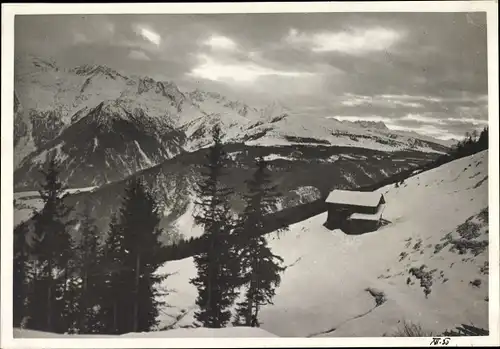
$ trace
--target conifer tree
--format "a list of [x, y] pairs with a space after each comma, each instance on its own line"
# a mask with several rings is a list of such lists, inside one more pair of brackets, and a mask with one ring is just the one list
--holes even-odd
[[58, 315], [55, 320], [54, 325], [54, 331], [60, 333], [69, 333], [73, 334], [82, 332], [79, 327], [79, 318], [81, 310], [80, 300], [82, 295], [81, 290], [82, 290], [81, 279], [76, 272], [76, 265], [75, 260], [70, 260], [67, 267], [65, 268], [64, 277], [58, 279], [55, 284], [55, 297], [57, 301], [54, 306], [55, 310]]
[[99, 314], [99, 326], [100, 332], [110, 334], [117, 333], [118, 329], [118, 295], [114, 293], [119, 287], [119, 281], [118, 277], [121, 266], [121, 261], [125, 255], [123, 244], [123, 236], [121, 227], [118, 222], [118, 218], [117, 213], [112, 213], [110, 221], [108, 234], [103, 249], [103, 254], [100, 259], [100, 264], [103, 270], [101, 276], [99, 284], [100, 295]]
[[264, 216], [276, 208], [277, 198], [276, 186], [272, 184], [266, 163], [261, 157], [257, 162], [257, 169], [251, 179], [247, 181], [247, 194], [245, 198], [246, 205], [240, 220], [239, 226], [237, 230], [238, 238], [239, 257], [241, 269], [241, 282], [245, 289], [244, 300], [238, 303], [234, 324], [256, 327], [260, 325], [258, 319], [260, 307], [271, 303], [275, 293], [275, 289], [279, 286], [281, 279], [280, 274], [285, 268], [281, 266], [282, 259], [272, 253], [264, 236]]
[[193, 257], [198, 271], [197, 276], [190, 281], [198, 290], [198, 296], [196, 300], [199, 309], [195, 314], [195, 318], [205, 327], [218, 328], [223, 327], [229, 322], [231, 317], [230, 308], [233, 304], [236, 296], [235, 281], [238, 270], [234, 247], [231, 243], [231, 234], [234, 227], [234, 221], [231, 213], [229, 200], [232, 190], [222, 184], [221, 178], [224, 174], [224, 169], [227, 165], [228, 158], [223, 148], [220, 126], [216, 125], [212, 128], [213, 144], [208, 151], [203, 177], [197, 188], [197, 194], [199, 198], [197, 205], [199, 212], [194, 215], [195, 221], [205, 229], [200, 241], [203, 246], [203, 251]]
[[488, 127], [485, 127], [480, 134], [478, 141], [477, 140], [478, 144], [479, 150], [483, 150], [488, 149], [488, 141], [489, 143], [488, 136]]
[[116, 218], [112, 220], [106, 245], [105, 264], [109, 270], [106, 282], [106, 288], [101, 319], [105, 332], [114, 333], [140, 332], [150, 330], [156, 323], [158, 308], [161, 304], [157, 299], [158, 292], [154, 286], [164, 279], [162, 275], [156, 275], [155, 271], [164, 262], [161, 255], [162, 249], [158, 238], [161, 232], [158, 228], [160, 219], [155, 200], [144, 184], [138, 177], [130, 181], [125, 193], [125, 198]]
[[72, 254], [73, 242], [67, 228], [73, 222], [67, 219], [71, 209], [65, 206], [63, 199], [63, 187], [58, 177], [59, 173], [55, 159], [51, 158], [48, 162], [48, 169], [42, 172], [45, 177], [45, 182], [39, 192], [44, 205], [41, 211], [35, 213], [33, 218], [34, 224], [34, 235], [32, 251], [35, 258], [33, 288], [29, 299], [30, 308], [29, 313], [30, 317], [29, 328], [50, 331], [56, 331], [59, 314], [56, 308], [63, 296], [57, 295], [58, 283], [65, 282], [67, 266]]
[[13, 327], [20, 327], [23, 322], [24, 317], [27, 315], [26, 308], [28, 285], [29, 277], [28, 273], [29, 261], [29, 246], [27, 240], [27, 225], [23, 222], [14, 229], [13, 278]]
[[101, 251], [100, 246], [100, 238], [90, 207], [90, 202], [86, 202], [82, 216], [79, 230], [82, 234], [77, 249], [77, 259], [78, 279], [73, 281], [80, 291], [78, 295], [78, 312], [77, 327], [80, 333], [95, 333], [97, 330], [97, 316], [95, 308], [99, 303], [99, 291], [98, 286], [100, 270], [99, 260]]

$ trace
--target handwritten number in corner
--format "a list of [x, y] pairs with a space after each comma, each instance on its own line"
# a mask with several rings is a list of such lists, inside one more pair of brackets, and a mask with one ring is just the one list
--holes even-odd
[[432, 346], [436, 346], [441, 345], [445, 346], [449, 344], [450, 340], [450, 337], [441, 338], [439, 337], [433, 337], [430, 344]]

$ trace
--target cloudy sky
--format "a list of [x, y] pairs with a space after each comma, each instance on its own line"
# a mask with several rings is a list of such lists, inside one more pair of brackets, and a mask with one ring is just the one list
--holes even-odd
[[172, 80], [185, 89], [200, 88], [219, 92], [255, 104], [277, 100], [305, 117], [335, 117], [346, 120], [367, 120], [384, 121], [390, 128], [413, 131], [444, 139], [461, 137], [464, 132], [487, 125], [487, 72], [486, 15], [481, 13], [311, 13], [307, 14], [231, 14], [209, 15], [93, 15], [17, 16], [15, 27], [15, 54], [19, 57], [28, 54], [53, 58], [61, 65], [104, 64], [127, 73]]

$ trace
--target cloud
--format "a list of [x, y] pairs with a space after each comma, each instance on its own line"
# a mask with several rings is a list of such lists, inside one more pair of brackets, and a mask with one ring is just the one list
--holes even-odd
[[458, 127], [462, 125], [467, 125], [471, 128], [478, 128], [481, 126], [488, 126], [488, 120], [479, 119], [475, 118], [466, 118], [446, 117], [445, 118], [443, 114], [439, 113], [435, 116], [433, 112], [429, 112], [422, 115], [420, 114], [409, 114], [403, 117], [393, 119], [393, 122], [399, 124], [403, 123], [404, 124], [409, 122], [418, 127], [423, 126], [434, 127], [439, 125], [443, 128], [450, 129]]
[[115, 25], [113, 23], [109, 22], [104, 25], [104, 26], [106, 30], [109, 34], [113, 35], [115, 32]]
[[475, 126], [481, 126], [479, 125], [487, 126], [488, 124], [488, 120], [477, 119], [473, 118], [460, 118], [450, 117], [445, 119], [448, 121], [454, 123], [471, 124]]
[[381, 94], [383, 95], [379, 95], [379, 97], [389, 99], [401, 100], [420, 101], [436, 102], [441, 102], [442, 98], [435, 97], [429, 96], [408, 95], [401, 95], [385, 94]]
[[129, 52], [128, 58], [136, 60], [141, 60], [148, 61], [152, 60], [142, 51], [137, 50], [133, 50]]
[[362, 55], [370, 52], [386, 50], [396, 43], [403, 37], [403, 33], [391, 29], [379, 27], [365, 29], [357, 28], [346, 31], [330, 32], [319, 32], [311, 34], [303, 33], [294, 28], [291, 29], [285, 39], [286, 42], [293, 45], [305, 45], [310, 47], [313, 52], [339, 52], [352, 55]]
[[485, 105], [488, 100], [488, 95], [470, 95], [462, 92], [459, 96], [449, 97], [426, 96], [416, 95], [401, 95], [387, 94], [377, 95], [377, 97], [382, 98], [397, 100], [406, 101], [415, 101], [435, 103], [466, 103], [481, 104]]
[[191, 71], [188, 75], [192, 77], [217, 81], [226, 80], [231, 80], [239, 82], [252, 82], [261, 77], [267, 76], [290, 77], [302, 77], [314, 75], [312, 73], [296, 71], [285, 71], [277, 70], [258, 65], [252, 62], [220, 62], [215, 60], [214, 58], [204, 54], [199, 55], [199, 57], [203, 62], [191, 70]]
[[157, 46], [160, 46], [161, 42], [161, 36], [157, 33], [151, 29], [146, 26], [142, 25], [135, 25], [134, 28], [135, 33], [150, 42]]
[[70, 28], [68, 33], [72, 33], [73, 45], [82, 45], [93, 43], [105, 43], [112, 44], [112, 40], [115, 34], [115, 26], [113, 23], [106, 20], [102, 18], [93, 18], [88, 20], [87, 26], [81, 27], [75, 26]]
[[412, 108], [421, 108], [424, 106], [420, 103], [407, 101], [395, 99], [390, 97], [388, 98], [389, 95], [381, 96], [365, 96], [361, 95], [345, 94], [346, 99], [341, 102], [342, 105], [350, 107], [355, 107], [364, 105], [371, 106], [377, 106], [389, 108], [405, 107]]
[[362, 121], [383, 122], [387, 125], [394, 121], [393, 120], [393, 119], [385, 117], [379, 116], [361, 116], [363, 117], [357, 116], [328, 116], [327, 119], [336, 119], [339, 121], [347, 121], [351, 122]]
[[212, 35], [203, 43], [208, 46], [209, 46], [213, 49], [216, 49], [233, 51], [237, 49], [237, 44], [231, 39], [225, 36], [216, 35]]
[[433, 137], [438, 139], [445, 140], [461, 138], [461, 136], [450, 132], [448, 130], [444, 129], [431, 125], [423, 125], [415, 127], [393, 124], [388, 124], [387, 127], [392, 130], [399, 131], [415, 132], [423, 135]]
[[73, 33], [73, 43], [76, 44], [89, 43], [91, 42], [87, 37], [85, 34], [77, 32], [78, 33]]
[[400, 119], [403, 120], [410, 120], [422, 123], [431, 124], [441, 125], [445, 125], [446, 123], [441, 119], [435, 117], [431, 117], [415, 114], [409, 114], [404, 117]]

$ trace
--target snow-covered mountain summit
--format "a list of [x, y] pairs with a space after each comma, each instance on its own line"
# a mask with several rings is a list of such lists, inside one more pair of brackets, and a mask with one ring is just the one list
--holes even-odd
[[385, 130], [389, 130], [389, 129], [385, 124], [384, 122], [380, 121], [379, 122], [373, 121], [367, 121], [360, 120], [353, 122], [363, 127], [368, 128], [378, 129]]
[[303, 115], [284, 113], [265, 123], [256, 123], [244, 129], [242, 133], [234, 137], [233, 141], [245, 141], [251, 144], [267, 145], [286, 144], [318, 144], [334, 146], [347, 146], [390, 151], [410, 149], [425, 152], [445, 152], [449, 149], [437, 141], [424, 136], [420, 137], [392, 131], [380, 124], [375, 125], [341, 121], [333, 118], [307, 118]]
[[[76, 158], [72, 158], [76, 151], [60, 153], [60, 149], [93, 149], [94, 140], [83, 137], [68, 137], [68, 134], [76, 134], [75, 128], [83, 126], [82, 135], [95, 133], [100, 145], [105, 144], [106, 161], [97, 161], [110, 166], [93, 168], [93, 171], [104, 173], [98, 178], [110, 180], [120, 179], [131, 173], [156, 165], [184, 151], [195, 151], [210, 144], [211, 139], [210, 130], [215, 123], [221, 124], [226, 142], [256, 145], [288, 146], [302, 144], [356, 147], [389, 151], [409, 149], [424, 152], [444, 152], [448, 148], [428, 138], [389, 131], [380, 124], [360, 123], [343, 123], [333, 119], [313, 118], [298, 115], [278, 101], [262, 107], [255, 107], [239, 100], [232, 100], [216, 92], [197, 89], [193, 91], [182, 91], [175, 82], [143, 76], [132, 76], [103, 65], [84, 65], [68, 68], [58, 66], [55, 60], [29, 56], [16, 61], [15, 82], [15, 154], [16, 180], [26, 183], [26, 173], [39, 169], [48, 156], [56, 155], [65, 159], [70, 166], [66, 171], [75, 175], [80, 162], [97, 166], [93, 159], [94, 151], [83, 152]], [[112, 140], [121, 134], [125, 140], [122, 145]], [[108, 168], [120, 169], [123, 173], [108, 174]], [[85, 186], [105, 184], [100, 180], [94, 183], [84, 183]], [[129, 165], [121, 166], [122, 161], [126, 161]], [[132, 141], [134, 150], [128, 144]]]

